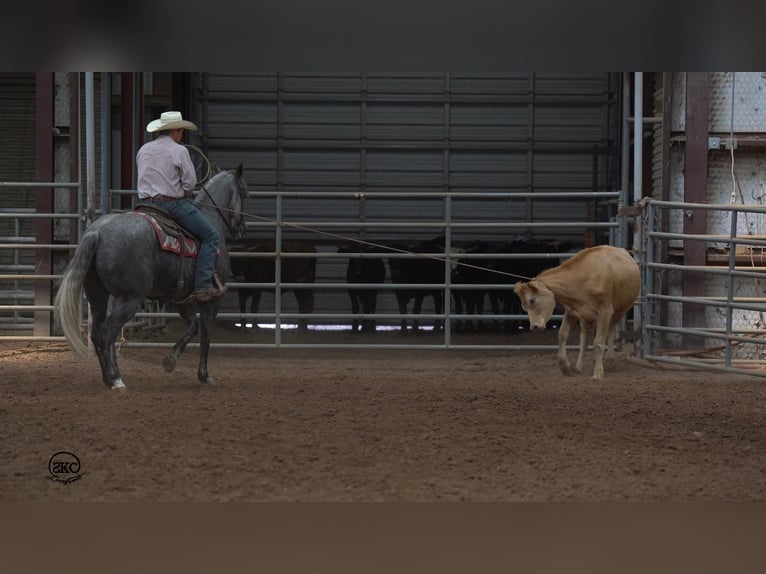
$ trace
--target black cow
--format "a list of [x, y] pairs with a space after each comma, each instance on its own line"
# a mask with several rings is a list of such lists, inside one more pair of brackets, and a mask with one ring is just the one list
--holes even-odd
[[[349, 256], [345, 282], [358, 284], [367, 283], [384, 283], [386, 274], [383, 258], [370, 258]], [[364, 314], [372, 314], [376, 313], [378, 289], [374, 288], [349, 288], [348, 293], [351, 303], [352, 314], [358, 314], [360, 310]], [[352, 323], [352, 332], [357, 333], [361, 327], [361, 332], [376, 332], [375, 319], [364, 319], [360, 322], [356, 317]], [[338, 249], [339, 253], [357, 254], [366, 253], [380, 253], [381, 249], [362, 247], [343, 247]]]
[[[513, 284], [519, 281], [527, 281], [547, 269], [559, 265], [561, 261], [559, 258], [542, 256], [531, 258], [496, 258], [491, 265], [492, 269], [496, 271], [493, 282], [499, 284], [505, 283]], [[552, 240], [517, 239], [506, 243], [499, 249], [499, 253], [516, 253], [520, 254], [541, 253], [559, 253], [567, 251], [571, 248], [571, 243]], [[489, 296], [493, 314], [513, 314], [519, 315], [523, 314], [518, 297], [514, 294], [511, 288], [500, 290], [490, 290]], [[528, 325], [527, 320], [509, 320], [504, 322], [505, 330], [515, 331]]]
[[[389, 257], [388, 262], [391, 280], [392, 284], [443, 284], [445, 279], [445, 268], [444, 255], [435, 258], [422, 257], [412, 258]], [[433, 297], [435, 314], [443, 313], [444, 307], [444, 292], [442, 287], [432, 289], [394, 288], [400, 314], [405, 315], [410, 300], [414, 300], [413, 315], [420, 315], [424, 298], [428, 296]], [[400, 245], [392, 246], [395, 250], [438, 254], [444, 252], [445, 244], [443, 235], [417, 244], [410, 248]], [[406, 318], [401, 318], [401, 332], [406, 334], [408, 326]], [[419, 322], [416, 317], [412, 323], [412, 331], [416, 333], [419, 329]], [[435, 330], [441, 330], [444, 321], [437, 319], [434, 326]]]
[[[231, 265], [234, 276], [242, 277], [247, 283], [275, 283], [275, 257], [231, 257]], [[315, 279], [316, 265], [316, 257], [281, 257], [281, 283], [313, 283]], [[261, 294], [264, 289], [243, 287], [239, 289], [239, 298], [240, 312], [245, 314], [248, 298], [252, 297], [250, 313], [258, 313]], [[293, 289], [300, 313], [311, 313], [314, 309], [314, 291], [309, 288]], [[275, 253], [276, 243], [272, 241], [259, 241], [238, 247], [232, 247], [230, 253], [244, 252], [249, 253]], [[310, 242], [289, 240], [282, 242], [282, 253], [317, 253], [315, 248]], [[300, 330], [306, 330], [308, 326], [308, 319], [299, 319]], [[275, 289], [266, 289], [273, 292]]]
[[[473, 285], [477, 286], [502, 282], [497, 280], [497, 274], [493, 272], [491, 258], [462, 258], [458, 255], [457, 259], [454, 259], [451, 276], [451, 283], [455, 285]], [[452, 287], [455, 315], [468, 314], [482, 314], [489, 289], [483, 288], [458, 288]], [[462, 248], [453, 248], [454, 253], [478, 254], [491, 253], [491, 246], [482, 241], [477, 241]], [[469, 320], [457, 319], [456, 324], [457, 331], [469, 331], [482, 330], [484, 326], [480, 320]]]

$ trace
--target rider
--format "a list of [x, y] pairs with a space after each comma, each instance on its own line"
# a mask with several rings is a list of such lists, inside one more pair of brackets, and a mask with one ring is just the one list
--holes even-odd
[[225, 286], [213, 280], [217, 252], [220, 239], [218, 232], [190, 199], [197, 182], [196, 173], [187, 148], [180, 144], [185, 129], [197, 131], [197, 125], [184, 119], [179, 111], [169, 111], [161, 114], [161, 118], [151, 121], [146, 127], [146, 132], [157, 133], [156, 139], [144, 144], [136, 153], [138, 197], [140, 201], [160, 208], [200, 241], [195, 273], [194, 290], [184, 303], [195, 301], [204, 302], [221, 296], [225, 291]]

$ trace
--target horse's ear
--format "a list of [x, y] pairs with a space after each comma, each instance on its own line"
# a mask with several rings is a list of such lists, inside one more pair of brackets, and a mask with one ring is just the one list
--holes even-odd
[[235, 171], [235, 175], [240, 179], [243, 177], [244, 167], [242, 161], [238, 166]]

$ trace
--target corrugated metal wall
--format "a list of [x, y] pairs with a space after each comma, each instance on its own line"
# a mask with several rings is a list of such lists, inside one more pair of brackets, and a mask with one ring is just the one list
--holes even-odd
[[[36, 113], [35, 104], [36, 78], [34, 73], [0, 73], [0, 125], [3, 131], [0, 137], [0, 182], [29, 182], [35, 180], [35, 161]], [[19, 212], [25, 210], [35, 211], [35, 190], [29, 188], [11, 187], [1, 187], [0, 192], [0, 210], [7, 212]], [[10, 273], [17, 272], [21, 269], [31, 272], [34, 268], [34, 257], [31, 253], [13, 250], [0, 250], [0, 273]], [[0, 221], [0, 243], [15, 242], [18, 237], [34, 235], [34, 221], [7, 218]], [[3, 281], [0, 285], [0, 303], [12, 303], [18, 298], [17, 291], [19, 284]], [[4, 316], [0, 321], [6, 321]]]
[[[346, 73], [193, 74], [195, 120], [201, 126], [194, 139], [213, 161], [226, 169], [244, 161], [250, 191], [310, 192], [318, 198], [284, 199], [284, 217], [295, 220], [333, 222], [382, 221], [442, 221], [443, 211], [441, 197], [393, 200], [332, 199], [329, 194], [336, 191], [415, 193], [558, 192], [613, 191], [619, 188], [619, 73], [566, 74], [546, 73]], [[615, 207], [560, 197], [556, 199], [460, 200], [453, 204], [454, 221], [552, 222], [550, 227], [533, 233], [539, 238], [554, 237], [582, 246], [587, 240], [583, 229], [556, 229], [555, 223], [609, 219]], [[432, 229], [369, 229], [363, 234], [340, 225], [332, 231], [375, 241], [416, 241], [438, 234]], [[454, 243], [476, 239], [506, 241], [513, 237], [498, 228], [453, 231]], [[320, 260], [317, 281], [342, 280], [343, 273], [341, 261]], [[266, 196], [250, 200], [247, 211], [264, 217], [275, 217], [275, 199]], [[285, 237], [317, 240], [320, 250], [332, 250], [339, 242], [309, 232], [285, 230]], [[262, 227], [252, 230], [250, 236], [266, 237], [270, 232]]]
[[[35, 99], [36, 79], [34, 73], [0, 73], [0, 122], [3, 132], [0, 142], [0, 181], [30, 182], [35, 180]], [[35, 192], [31, 190], [7, 189], [0, 190], [0, 208], [35, 208]], [[0, 235], [8, 236], [8, 226], [13, 227], [12, 222], [0, 221], [3, 226]]]

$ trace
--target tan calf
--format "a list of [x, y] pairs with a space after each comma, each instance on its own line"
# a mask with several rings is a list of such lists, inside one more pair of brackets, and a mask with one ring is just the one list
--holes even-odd
[[614, 339], [617, 325], [636, 301], [640, 287], [640, 276], [637, 264], [625, 249], [602, 245], [582, 250], [559, 266], [543, 272], [529, 282], [517, 282], [514, 291], [521, 301], [522, 308], [528, 312], [531, 330], [544, 330], [558, 301], [564, 308], [565, 313], [558, 337], [558, 364], [563, 374], [570, 376], [573, 372], [566, 351], [567, 340], [571, 329], [576, 323], [580, 323], [580, 349], [574, 372], [581, 373], [588, 333], [595, 323], [595, 333], [593, 346], [596, 360], [593, 375], [593, 379], [602, 379], [604, 374], [603, 361], [604, 348], [607, 344], [607, 359], [614, 358]]

